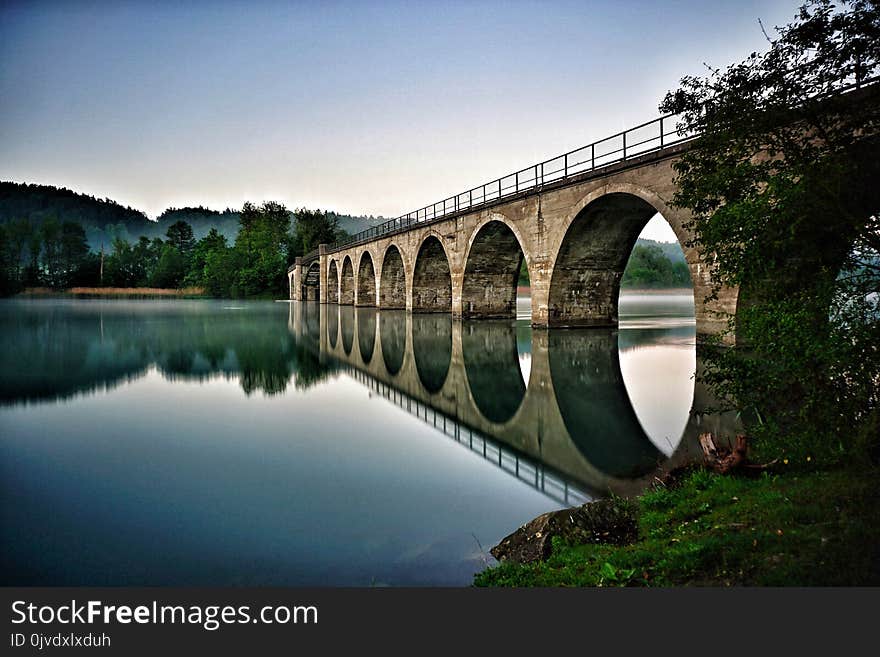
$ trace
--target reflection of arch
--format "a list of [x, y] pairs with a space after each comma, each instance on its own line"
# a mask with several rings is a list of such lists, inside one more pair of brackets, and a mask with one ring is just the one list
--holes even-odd
[[340, 305], [354, 305], [354, 274], [352, 262], [350, 256], [346, 255], [343, 261], [340, 283], [339, 301]]
[[364, 364], [369, 364], [372, 358], [375, 344], [376, 330], [376, 311], [372, 308], [362, 308], [357, 310], [357, 331], [359, 350]]
[[633, 410], [620, 370], [616, 337], [611, 331], [550, 331], [548, 338], [548, 350], [550, 373], [558, 407], [567, 430], [572, 440], [587, 461], [604, 473], [616, 477], [636, 477], [647, 473], [665, 458], [646, 435]]
[[379, 327], [380, 341], [384, 363], [389, 374], [393, 376], [399, 372], [403, 363], [406, 345], [406, 314], [401, 311], [388, 311], [384, 309], [379, 313]]
[[376, 306], [376, 280], [372, 257], [368, 251], [364, 251], [361, 255], [357, 279], [357, 306]]
[[304, 334], [313, 345], [320, 345], [320, 307], [313, 303], [304, 303], [302, 308], [303, 322], [305, 329]]
[[339, 299], [339, 275], [337, 262], [334, 258], [330, 263], [328, 271], [328, 279], [327, 302], [332, 303], [338, 303]]
[[444, 247], [440, 239], [432, 233], [424, 239], [418, 251], [413, 275], [412, 292], [412, 307], [413, 311], [434, 312], [450, 312], [452, 307], [452, 288], [449, 261]]
[[462, 289], [462, 314], [466, 317], [516, 317], [516, 295], [518, 278], [524, 256], [520, 242], [511, 227], [499, 219], [493, 219], [482, 225], [473, 235], [467, 256]]
[[405, 270], [401, 254], [397, 246], [391, 244], [386, 251], [383, 260], [380, 278], [379, 290], [380, 306], [384, 308], [406, 308], [406, 285]]
[[335, 348], [338, 339], [339, 325], [339, 310], [338, 307], [329, 309], [327, 310], [327, 328], [330, 347]]
[[525, 395], [526, 387], [520, 370], [516, 328], [512, 322], [470, 322], [462, 326], [462, 347], [464, 366], [469, 388], [475, 404], [487, 420], [497, 424], [504, 423], [515, 415]]
[[419, 378], [425, 390], [432, 394], [440, 391], [444, 384], [451, 364], [452, 348], [452, 320], [451, 315], [445, 314], [435, 315], [412, 315], [412, 342], [414, 361]]
[[342, 344], [344, 350], [346, 354], [350, 354], [352, 349], [354, 339], [355, 327], [355, 312], [353, 306], [340, 306], [340, 321]]

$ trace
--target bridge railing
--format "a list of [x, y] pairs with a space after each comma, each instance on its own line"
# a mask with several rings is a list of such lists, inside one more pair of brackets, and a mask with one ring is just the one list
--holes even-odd
[[551, 184], [592, 172], [692, 139], [696, 135], [680, 132], [677, 128], [677, 115], [666, 115], [499, 178], [352, 235], [333, 243], [330, 249], [336, 249], [355, 243], [371, 240], [383, 235], [406, 229], [415, 224], [434, 221], [463, 211], [467, 211]]

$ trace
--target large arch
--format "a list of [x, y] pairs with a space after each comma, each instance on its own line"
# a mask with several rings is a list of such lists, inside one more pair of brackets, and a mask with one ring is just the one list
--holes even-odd
[[397, 246], [392, 244], [386, 249], [382, 263], [379, 287], [379, 304], [381, 308], [396, 309], [402, 309], [406, 307], [406, 280], [404, 263], [400, 251]]
[[611, 192], [594, 199], [581, 209], [568, 227], [557, 254], [550, 283], [548, 310], [548, 321], [551, 326], [616, 326], [618, 319], [618, 301], [621, 278], [639, 233], [658, 210], [655, 206], [640, 196], [631, 193]]
[[357, 285], [356, 305], [361, 306], [376, 306], [376, 279], [373, 259], [369, 252], [365, 250], [361, 255], [358, 268]]
[[346, 255], [343, 262], [340, 281], [339, 302], [340, 305], [354, 305], [354, 289], [355, 284], [353, 267], [351, 257]]
[[327, 286], [327, 303], [339, 303], [339, 272], [337, 262], [334, 258], [330, 263], [328, 271]]
[[468, 250], [462, 288], [462, 316], [467, 317], [494, 318], [510, 318], [516, 316], [516, 305], [517, 283], [524, 255], [520, 242], [511, 227], [501, 220], [493, 218], [475, 231]]
[[452, 306], [452, 287], [449, 261], [444, 247], [440, 239], [435, 235], [431, 234], [424, 239], [418, 251], [413, 274], [412, 289], [412, 310], [423, 312], [451, 312]]

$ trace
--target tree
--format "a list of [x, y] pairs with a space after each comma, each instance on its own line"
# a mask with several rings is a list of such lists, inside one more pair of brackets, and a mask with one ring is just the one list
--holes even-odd
[[715, 286], [736, 285], [740, 290], [737, 315], [731, 323], [739, 348], [712, 350], [706, 357], [706, 380], [740, 409], [753, 411], [761, 422], [754, 430], [765, 444], [784, 454], [803, 449], [832, 459], [853, 452], [855, 426], [877, 423], [880, 331], [878, 253], [880, 249], [880, 106], [876, 86], [850, 90], [876, 73], [880, 54], [880, 7], [876, 2], [854, 0], [839, 10], [828, 0], [809, 0], [790, 24], [778, 29], [767, 50], [705, 77], [683, 77], [680, 88], [666, 96], [660, 110], [681, 115], [680, 130], [701, 133], [698, 140], [676, 165], [679, 188], [673, 203], [691, 210], [694, 243], [713, 255], [711, 273]]
[[292, 242], [291, 255], [303, 255], [315, 249], [322, 243], [332, 243], [339, 237], [338, 217], [334, 214], [317, 210], [309, 210], [305, 208], [300, 208], [294, 212], [295, 228], [295, 234]]
[[166, 236], [170, 245], [178, 250], [179, 253], [188, 257], [195, 247], [196, 243], [192, 228], [186, 221], [178, 220], [169, 227], [166, 232]]
[[231, 291], [234, 296], [251, 296], [263, 294], [284, 295], [284, 272], [287, 266], [289, 242], [290, 216], [284, 205], [274, 202], [264, 202], [260, 207], [248, 202], [241, 209], [239, 233], [235, 243], [236, 260], [239, 265]]

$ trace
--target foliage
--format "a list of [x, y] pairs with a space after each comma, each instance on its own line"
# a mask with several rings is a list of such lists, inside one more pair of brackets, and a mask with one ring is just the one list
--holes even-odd
[[340, 235], [338, 217], [332, 213], [324, 212], [320, 210], [311, 210], [300, 208], [294, 212], [295, 226], [295, 233], [291, 245], [291, 255], [304, 255], [317, 248], [320, 243], [331, 243], [338, 239]]
[[637, 244], [632, 251], [621, 281], [621, 287], [644, 288], [666, 288], [689, 287], [691, 283], [690, 272], [685, 262], [681, 261], [674, 263], [666, 256], [659, 246], [653, 245], [641, 245]]
[[597, 586], [766, 585], [880, 585], [880, 500], [874, 483], [879, 472], [871, 469], [863, 471], [830, 471], [764, 475], [756, 479], [714, 475], [705, 471], [696, 471], [675, 488], [660, 488], [639, 498], [639, 540], [630, 545], [556, 545], [548, 561], [524, 565], [505, 563], [477, 574], [474, 582], [481, 586]]
[[880, 314], [877, 304], [880, 282], [877, 255], [880, 251], [880, 106], [876, 86], [841, 94], [839, 90], [875, 74], [880, 56], [880, 6], [874, 2], [855, 0], [839, 10], [828, 0], [809, 0], [792, 23], [779, 29], [768, 50], [705, 77], [683, 77], [680, 88], [666, 96], [660, 110], [682, 115], [681, 129], [702, 135], [676, 165], [679, 189], [673, 203], [691, 210], [694, 242], [714, 257], [709, 261], [715, 294], [725, 285], [740, 286], [737, 316], [728, 318], [739, 347], [711, 350], [705, 359], [707, 381], [735, 406], [759, 418], [754, 431], [766, 450], [780, 452], [793, 448], [843, 457], [852, 451], [851, 428], [866, 420], [878, 406]]

